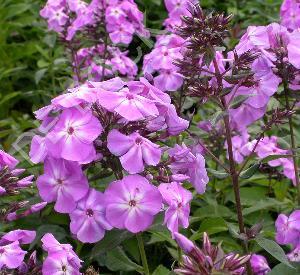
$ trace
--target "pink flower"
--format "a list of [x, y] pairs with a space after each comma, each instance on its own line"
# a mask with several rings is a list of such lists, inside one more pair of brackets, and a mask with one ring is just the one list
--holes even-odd
[[16, 165], [17, 165], [19, 161], [7, 153], [2, 150], [0, 150], [0, 170], [3, 169], [4, 166], [8, 166], [10, 169], [14, 169]]
[[34, 240], [36, 236], [36, 232], [34, 231], [27, 230], [23, 230], [17, 229], [19, 230], [14, 230], [7, 233], [3, 236], [1, 237], [0, 241], [0, 245], [5, 244], [12, 242], [18, 241], [21, 244], [29, 244]]
[[295, 210], [288, 218], [286, 215], [282, 214], [279, 215], [275, 223], [276, 229], [276, 241], [280, 244], [292, 244], [297, 245], [299, 242], [300, 232], [299, 227], [300, 229], [300, 210]]
[[174, 235], [176, 241], [181, 249], [187, 254], [191, 252], [195, 247], [194, 243], [188, 239], [188, 238], [183, 235], [179, 233], [175, 232]]
[[300, 262], [300, 244], [298, 244], [288, 255], [287, 253], [287, 257], [290, 261], [295, 262]]
[[143, 137], [136, 132], [131, 134], [127, 136], [114, 129], [109, 132], [107, 140], [107, 146], [111, 153], [115, 155], [120, 157], [121, 164], [125, 170], [132, 174], [142, 172], [144, 169], [145, 164], [150, 165], [156, 165], [159, 163], [161, 156], [161, 150], [158, 145], [153, 143], [147, 139]]
[[99, 192], [94, 189], [90, 189], [86, 196], [79, 201], [77, 203], [76, 209], [72, 212], [70, 214], [71, 223], [70, 224], [71, 232], [76, 235], [78, 239], [82, 242], [87, 243], [93, 243], [97, 242], [103, 238], [106, 230], [112, 229], [112, 227], [107, 221], [105, 217], [105, 213], [104, 196], [101, 192]]
[[135, 30], [132, 24], [124, 20], [123, 21], [116, 23], [112, 24], [108, 23], [106, 27], [112, 42], [116, 44], [122, 43], [128, 45], [132, 40], [133, 35], [135, 31]]
[[104, 91], [99, 92], [98, 97], [100, 105], [105, 108], [109, 111], [117, 113], [129, 121], [135, 121], [145, 119], [150, 116], [154, 117], [158, 115], [158, 111], [156, 106], [154, 102], [142, 96], [135, 93], [130, 92], [127, 87], [117, 92]]
[[295, 30], [290, 36], [290, 41], [288, 45], [287, 44], [288, 56], [289, 61], [295, 68], [300, 69], [300, 51], [299, 47], [300, 39], [300, 32], [297, 30]]
[[160, 184], [158, 188], [163, 198], [164, 203], [168, 205], [165, 215], [164, 223], [166, 223], [168, 228], [173, 234], [178, 231], [179, 226], [182, 226], [183, 228], [187, 228], [189, 224], [189, 220], [190, 206], [189, 204], [192, 199], [192, 193], [184, 188], [177, 182], [168, 183]]
[[47, 202], [51, 202], [56, 201], [54, 209], [58, 212], [63, 213], [68, 213], [72, 212], [75, 208], [77, 201], [84, 197], [88, 190], [88, 184], [87, 180], [80, 167], [76, 162], [67, 161], [62, 159], [46, 158], [44, 166], [44, 174], [40, 176], [37, 180], [37, 186], [39, 190], [39, 193], [42, 199]]
[[29, 154], [30, 158], [31, 161], [36, 164], [40, 162], [44, 161], [47, 155], [47, 150], [45, 137], [40, 137], [42, 136], [35, 135], [32, 140]]
[[49, 133], [46, 137], [46, 143], [50, 154], [55, 157], [82, 163], [90, 162], [96, 158], [96, 154], [93, 142], [101, 133], [103, 129], [99, 121], [93, 116], [91, 111], [83, 110], [84, 109], [79, 110], [75, 108], [71, 108], [63, 111], [56, 125]]
[[296, 0], [284, 0], [281, 6], [280, 12], [281, 20], [281, 24], [286, 27], [290, 30], [292, 30], [296, 29], [300, 27], [300, 2]]
[[161, 210], [162, 204], [162, 200], [161, 195], [157, 188], [149, 183], [147, 179], [138, 175], [129, 175], [120, 180], [112, 182], [105, 191], [106, 205], [106, 217], [112, 226], [121, 229], [126, 229], [131, 232], [134, 233], [140, 232], [146, 230], [152, 223], [155, 215]]
[[250, 259], [251, 266], [255, 275], [265, 275], [269, 272], [271, 271], [271, 270], [265, 257], [261, 255], [255, 254], [253, 254]]
[[1, 271], [2, 267], [6, 267], [10, 269], [14, 269], [18, 267], [23, 263], [24, 257], [27, 252], [21, 249], [18, 241], [16, 241], [6, 245], [0, 246], [0, 269]]
[[42, 270], [43, 275], [59, 275], [63, 274], [74, 275], [78, 275], [82, 274], [79, 269], [80, 269], [80, 265], [76, 264], [78, 263], [72, 259], [71, 260], [65, 252], [59, 252], [57, 253], [49, 256], [44, 260]]
[[193, 185], [198, 193], [201, 194], [205, 193], [206, 186], [209, 180], [205, 167], [205, 160], [202, 155], [198, 153], [194, 155], [189, 148], [188, 149], [184, 143], [181, 147], [178, 143], [175, 147], [168, 150], [168, 153], [172, 160], [172, 162], [169, 166], [172, 172], [176, 174], [185, 174], [190, 177], [190, 181]]
[[175, 91], [181, 87], [183, 83], [183, 76], [179, 73], [174, 70], [161, 70], [160, 74], [154, 78], [154, 83], [156, 87], [163, 91]]
[[[249, 155], [251, 151], [249, 149], [248, 140], [248, 136], [233, 136], [232, 138], [233, 152], [233, 156], [235, 161], [240, 164], [241, 163], [243, 162], [245, 156]], [[225, 145], [226, 148], [228, 148], [227, 143]], [[227, 159], [228, 157], [228, 151], [227, 153]]]

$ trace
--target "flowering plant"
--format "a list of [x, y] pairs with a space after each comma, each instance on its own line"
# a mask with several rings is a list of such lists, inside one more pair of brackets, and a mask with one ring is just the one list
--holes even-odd
[[[235, 34], [240, 23], [235, 15], [205, 10], [197, 1], [164, 0], [167, 15], [158, 32], [150, 28], [147, 21], [147, 6], [133, 0], [48, 0], [39, 12], [50, 33], [56, 38], [69, 71], [69, 79], [58, 89], [54, 75], [54, 66], [51, 67], [53, 96], [34, 110], [35, 125], [14, 144], [16, 156], [25, 158], [17, 169], [18, 159], [0, 149], [0, 180], [1, 212], [0, 261], [1, 274], [82, 274], [101, 274], [108, 272], [151, 274], [221, 274], [244, 275], [282, 274], [299, 270], [300, 236], [300, 188], [297, 145], [300, 77], [300, 22], [297, 17], [300, 4], [297, 0], [284, 0], [280, 12], [280, 21], [258, 26], [251, 25]], [[19, 141], [30, 135], [30, 146], [21, 147]]]

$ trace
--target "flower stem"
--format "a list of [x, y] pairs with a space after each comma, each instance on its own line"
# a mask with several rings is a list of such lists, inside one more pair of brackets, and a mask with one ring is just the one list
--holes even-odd
[[[239, 227], [240, 233], [245, 233], [245, 229], [244, 224], [242, 210], [240, 194], [239, 178], [239, 174], [236, 167], [233, 154], [233, 150], [231, 130], [229, 118], [228, 105], [224, 96], [220, 98], [220, 100], [223, 108], [225, 112], [225, 114], [223, 118], [225, 127], [225, 134], [228, 147], [229, 164], [229, 168], [233, 186], [235, 198], [236, 208]], [[214, 57], [213, 63], [215, 70], [215, 74], [217, 81], [220, 95], [223, 88], [222, 78], [222, 74], [220, 72], [217, 60]], [[249, 260], [246, 264], [247, 275], [253, 275], [253, 272]], [[242, 244], [243, 248], [245, 254], [248, 254], [248, 244], [245, 240]]]
[[144, 274], [146, 275], [150, 275], [147, 259], [144, 247], [143, 239], [141, 234], [136, 234], [137, 242], [138, 240], [138, 245], [140, 253], [141, 258], [144, 271]]
[[[292, 152], [293, 157], [293, 161], [295, 176], [295, 183], [297, 187], [297, 197], [298, 205], [300, 205], [300, 191], [299, 176], [298, 169], [297, 158], [296, 154], [297, 154], [296, 150], [297, 148], [295, 136], [293, 126], [293, 122], [292, 115], [290, 115], [288, 119], [289, 121], [289, 128], [290, 132], [291, 146], [290, 148]], [[284, 81], [284, 88], [285, 100], [286, 108], [287, 110], [291, 110], [291, 108], [289, 102], [289, 90], [288, 85], [286, 81]]]

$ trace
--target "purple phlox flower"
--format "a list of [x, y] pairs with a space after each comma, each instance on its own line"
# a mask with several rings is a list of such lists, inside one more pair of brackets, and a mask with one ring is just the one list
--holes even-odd
[[173, 237], [175, 232], [178, 232], [179, 226], [182, 226], [183, 228], [187, 228], [189, 224], [189, 220], [190, 206], [189, 204], [192, 199], [192, 193], [180, 185], [180, 183], [174, 182], [170, 183], [166, 183], [160, 184], [158, 188], [163, 198], [163, 202], [169, 206], [166, 210], [164, 222], [172, 233]]
[[288, 55], [288, 59], [289, 61], [295, 68], [300, 69], [300, 51], [299, 47], [300, 39], [300, 31], [298, 30], [294, 30], [293, 33], [290, 34], [290, 41], [288, 45], [287, 44]]
[[135, 121], [145, 119], [149, 117], [155, 117], [158, 115], [158, 111], [155, 102], [131, 91], [127, 88], [124, 88], [118, 92], [103, 91], [98, 94], [99, 104], [103, 107], [109, 111], [117, 113], [124, 118], [129, 121]]
[[87, 180], [80, 167], [78, 163], [64, 160], [63, 159], [47, 158], [44, 165], [44, 174], [40, 176], [37, 180], [37, 185], [40, 195], [43, 200], [47, 202], [51, 202], [55, 201], [55, 211], [62, 213], [68, 213], [72, 212], [75, 208], [76, 202], [85, 196], [88, 191], [88, 184]]
[[14, 269], [18, 267], [23, 263], [24, 257], [27, 252], [22, 250], [18, 241], [14, 241], [14, 242], [4, 245], [0, 245], [0, 270], [4, 267], [6, 267], [10, 269]]
[[147, 127], [150, 131], [157, 131], [166, 129], [168, 134], [176, 136], [188, 128], [190, 122], [178, 116], [177, 113], [175, 106], [171, 104], [158, 104], [159, 116], [153, 119], [149, 120], [149, 124], [148, 122]]
[[[258, 157], [262, 159], [271, 155], [283, 155], [288, 153], [288, 151], [286, 150], [280, 149], [277, 144], [277, 138], [276, 136], [272, 136], [270, 137], [264, 137], [259, 143], [257, 147], [255, 152], [257, 153]], [[283, 158], [279, 158], [279, 159], [272, 160], [268, 162], [269, 165], [274, 167], [282, 165]]]
[[265, 257], [261, 255], [255, 254], [254, 253], [251, 257], [250, 261], [252, 269], [255, 275], [265, 275], [269, 272], [271, 271], [271, 270]]
[[61, 158], [68, 160], [76, 161], [80, 163], [86, 163], [96, 159], [96, 153], [93, 142], [101, 133], [103, 129], [97, 118], [93, 116], [92, 112], [89, 110], [79, 110], [75, 108], [71, 108], [63, 111], [56, 125], [46, 136], [46, 143], [48, 148], [48, 152], [54, 157]]
[[[249, 147], [248, 142], [249, 135], [247, 133], [241, 136], [233, 136], [232, 138], [233, 156], [235, 161], [240, 164], [241, 163], [243, 162], [245, 156], [248, 156], [250, 153], [251, 152]], [[228, 148], [228, 146], [226, 142], [225, 144], [225, 148]], [[227, 159], [228, 157], [228, 151], [227, 153]]]
[[7, 153], [2, 150], [0, 150], [0, 170], [4, 168], [6, 166], [7, 166], [11, 169], [14, 169], [16, 165], [17, 165], [19, 161]]
[[154, 217], [162, 209], [162, 198], [160, 193], [156, 187], [150, 184], [146, 178], [138, 175], [129, 175], [120, 180], [112, 182], [105, 191], [106, 207], [106, 217], [110, 224], [115, 227], [121, 229], [126, 229], [131, 232], [134, 233], [140, 232], [145, 230], [152, 224]]
[[290, 30], [292, 30], [296, 29], [300, 27], [300, 2], [297, 0], [284, 0], [281, 6], [280, 13], [281, 20], [281, 24]]
[[175, 232], [174, 235], [176, 241], [182, 250], [186, 253], [190, 253], [195, 247], [194, 243], [188, 239], [188, 238], [181, 234], [177, 232]]
[[104, 195], [100, 192], [94, 189], [90, 189], [86, 196], [79, 201], [77, 203], [75, 210], [72, 212], [70, 214], [71, 223], [70, 224], [71, 232], [76, 235], [78, 239], [82, 242], [87, 243], [93, 243], [97, 242], [103, 238], [106, 230], [112, 229], [112, 227], [107, 221], [105, 217], [105, 200]]
[[288, 218], [286, 215], [282, 214], [279, 215], [275, 223], [276, 231], [276, 241], [280, 244], [284, 245], [285, 244], [291, 244], [296, 245], [299, 243], [300, 231], [299, 233], [300, 223], [300, 210], [294, 210]]
[[30, 158], [31, 161], [36, 164], [40, 162], [43, 162], [46, 157], [48, 153], [47, 147], [46, 145], [46, 141], [45, 137], [42, 137], [38, 135], [35, 135], [32, 140], [31, 142], [31, 146], [29, 154]]
[[290, 261], [295, 262], [300, 262], [300, 248], [299, 243], [288, 255], [287, 253], [287, 257]]
[[81, 274], [79, 270], [81, 266], [81, 261], [72, 249], [72, 246], [68, 244], [60, 244], [55, 238], [52, 234], [48, 233], [43, 236], [41, 240], [43, 244], [43, 249], [48, 252], [48, 256], [45, 260], [43, 264], [42, 272], [47, 275], [62, 274], [77, 275]]
[[107, 140], [107, 146], [111, 153], [115, 155], [120, 157], [120, 161], [122, 165], [125, 170], [132, 174], [142, 172], [144, 169], [145, 164], [150, 165], [157, 165], [160, 160], [162, 152], [158, 145], [153, 143], [136, 132], [133, 133], [127, 136], [115, 129], [109, 132]]
[[21, 244], [29, 244], [35, 239], [36, 233], [35, 231], [18, 229], [9, 232], [2, 236], [0, 240], [0, 246], [4, 244], [11, 243], [17, 241]]
[[190, 177], [190, 181], [193, 185], [198, 193], [202, 194], [205, 192], [206, 186], [209, 180], [205, 167], [205, 160], [202, 155], [198, 153], [195, 156], [191, 151], [185, 144], [180, 145], [176, 144], [175, 147], [168, 150], [168, 153], [172, 160], [172, 162], [169, 166], [172, 172], [176, 174], [180, 173], [181, 174], [185, 174]]
[[146, 78], [142, 77], [141, 77], [139, 81], [129, 81], [127, 85], [130, 91], [133, 93], [139, 94], [141, 96], [145, 97], [159, 105], [158, 106], [167, 104], [171, 104], [171, 99], [169, 95], [151, 84], [149, 82]]

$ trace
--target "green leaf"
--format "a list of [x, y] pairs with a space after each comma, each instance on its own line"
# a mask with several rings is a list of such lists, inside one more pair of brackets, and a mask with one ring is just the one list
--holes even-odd
[[229, 108], [234, 109], [238, 108], [238, 107], [250, 97], [252, 96], [250, 95], [239, 95], [235, 97], [234, 98], [229, 107]]
[[6, 104], [12, 99], [20, 95], [22, 93], [18, 92], [13, 92], [11, 93], [6, 95], [2, 98], [0, 102], [0, 106]]
[[278, 205], [278, 201], [270, 198], [265, 199], [267, 200], [263, 200], [256, 202], [258, 203], [253, 206], [248, 208], [245, 208], [243, 211], [243, 215], [248, 215], [257, 211], [264, 210]]
[[115, 249], [108, 251], [106, 258], [106, 264], [105, 264], [110, 270], [115, 271], [133, 271], [135, 270], [141, 272], [143, 271], [143, 267], [137, 264], [127, 257], [127, 256], [123, 250], [119, 247], [115, 248]]
[[152, 274], [153, 275], [168, 275], [170, 272], [170, 270], [169, 270], [165, 267], [163, 265], [159, 265], [154, 271]]
[[108, 251], [113, 249], [119, 245], [125, 240], [133, 236], [133, 234], [127, 231], [123, 231], [121, 232], [118, 230], [111, 230], [106, 233], [104, 238], [94, 246], [91, 252], [91, 258], [95, 258], [101, 254], [103, 254], [107, 252]]
[[266, 157], [261, 160], [262, 163], [266, 163], [270, 161], [282, 158], [289, 158], [293, 157], [293, 155], [287, 154], [278, 154], [274, 155], [270, 155]]
[[259, 168], [261, 164], [260, 162], [256, 163], [255, 163], [247, 169], [242, 172], [241, 171], [240, 178], [244, 179], [248, 179], [252, 177], [256, 172]]
[[35, 74], [35, 83], [38, 84], [43, 77], [47, 71], [49, 69], [46, 68], [38, 70]]
[[207, 171], [211, 174], [216, 178], [220, 179], [224, 179], [228, 177], [230, 175], [227, 172], [223, 171], [219, 171], [209, 168], [207, 168]]
[[[298, 263], [291, 263], [295, 268], [292, 268], [286, 265], [286, 264], [281, 263], [277, 265], [267, 274], [270, 275], [293, 275], [300, 274], [300, 264]], [[296, 270], [294, 269], [296, 268]]]
[[257, 236], [255, 239], [259, 246], [266, 250], [267, 252], [279, 261], [287, 266], [288, 266], [291, 268], [293, 268], [293, 266], [291, 265], [286, 257], [285, 253], [283, 250], [275, 241], [264, 238], [260, 236]]
[[219, 121], [225, 116], [226, 112], [222, 111], [218, 111], [214, 113], [210, 119], [211, 120], [209, 120], [212, 126], [215, 126], [217, 123]]
[[199, 230], [191, 236], [191, 240], [196, 240], [202, 237], [204, 231], [210, 235], [215, 234], [221, 232], [228, 231], [228, 227], [224, 219], [220, 217], [215, 217], [217, 218], [208, 218], [203, 221], [200, 226]]

